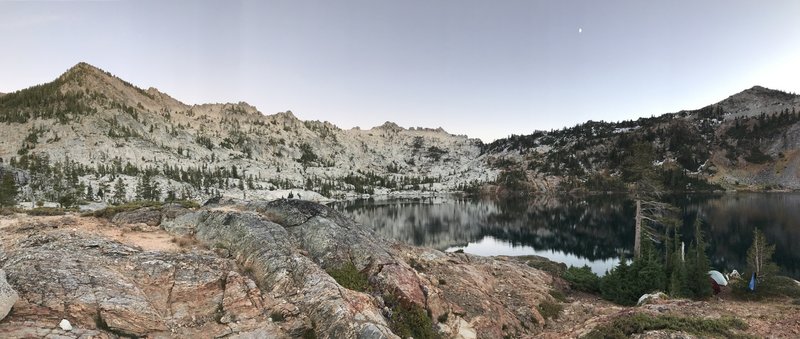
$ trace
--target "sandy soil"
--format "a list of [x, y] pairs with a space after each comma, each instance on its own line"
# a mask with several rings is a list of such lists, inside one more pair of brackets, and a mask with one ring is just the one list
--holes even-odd
[[83, 234], [93, 234], [117, 241], [127, 245], [134, 246], [149, 251], [158, 251], [179, 252], [181, 248], [171, 235], [157, 227], [150, 227], [145, 224], [117, 226], [104, 219], [89, 217], [81, 217], [76, 215], [56, 216], [30, 216], [23, 214], [16, 215], [0, 217], [0, 240], [4, 243], [16, 241], [25, 234], [21, 231], [33, 228], [42, 230], [53, 229], [66, 229]]

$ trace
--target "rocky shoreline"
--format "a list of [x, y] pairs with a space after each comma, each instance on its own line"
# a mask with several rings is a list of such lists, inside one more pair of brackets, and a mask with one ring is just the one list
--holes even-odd
[[[315, 203], [293, 200], [279, 200], [271, 202], [216, 203], [194, 211], [171, 205], [158, 209], [146, 208], [116, 215], [112, 220], [75, 216], [6, 218], [2, 224], [2, 267], [20, 298], [0, 325], [1, 337], [54, 336], [77, 337], [244, 337], [391, 338], [426, 333], [456, 338], [528, 336], [541, 332], [545, 322], [536, 305], [554, 298], [548, 294], [553, 279], [549, 274], [507, 258], [485, 258], [464, 254], [451, 254], [389, 242], [331, 209]], [[345, 288], [328, 272], [354, 266], [353, 274], [367, 282], [362, 291]], [[70, 332], [56, 327], [62, 318], [73, 324]], [[419, 324], [430, 327], [417, 333]]]
[[[670, 300], [634, 308], [617, 306], [593, 296], [574, 291], [558, 276], [563, 266], [538, 257], [484, 257], [409, 246], [384, 239], [331, 208], [311, 202], [294, 200], [240, 202], [226, 200], [212, 201], [202, 208], [185, 208], [178, 205], [151, 206], [99, 217], [85, 215], [43, 216], [16, 215], [0, 217], [0, 268], [7, 276], [8, 290], [0, 284], [0, 311], [13, 305], [9, 314], [0, 321], [0, 337], [103, 338], [136, 337], [161, 338], [483, 338], [582, 337], [599, 327], [635, 314], [690, 316], [700, 319], [739, 318], [750, 326], [745, 333], [765, 337], [795, 337], [800, 331], [800, 321], [795, 318], [800, 306], [787, 301], [751, 303], [719, 299], [704, 301]], [[690, 334], [672, 331], [649, 331], [639, 337], [691, 338]], [[18, 295], [18, 301], [6, 296], [9, 289]]]

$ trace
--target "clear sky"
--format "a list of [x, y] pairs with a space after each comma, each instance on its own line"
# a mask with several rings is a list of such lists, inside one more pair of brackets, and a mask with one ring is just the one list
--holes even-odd
[[376, 126], [388, 120], [403, 126], [443, 127], [450, 132], [490, 140], [501, 137], [569, 126], [588, 120], [614, 121], [701, 107], [755, 85], [800, 93], [800, 1], [716, 0], [712, 1], [514, 0], [430, 0], [144, 1], [0, 1], [0, 92], [8, 92], [51, 80], [79, 61], [88, 62], [144, 88], [153, 86], [187, 103], [246, 101], [268, 114], [291, 109], [300, 119], [327, 120], [343, 128]]

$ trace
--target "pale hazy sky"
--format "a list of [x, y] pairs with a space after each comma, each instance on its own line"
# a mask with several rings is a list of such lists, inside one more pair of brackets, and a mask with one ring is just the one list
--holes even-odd
[[79, 61], [86, 61], [146, 89], [152, 85], [186, 103], [246, 101], [268, 114], [291, 109], [300, 119], [327, 120], [343, 128], [376, 126], [390, 119], [402, 126], [444, 127], [449, 132], [491, 140], [511, 134], [527, 134], [538, 129], [560, 128], [589, 120], [614, 121], [702, 107], [757, 84], [792, 92], [800, 92], [800, 0], [760, 1], [751, 0], [685, 1], [454, 0], [180, 1], [0, 1], [0, 92], [8, 92], [51, 80]]

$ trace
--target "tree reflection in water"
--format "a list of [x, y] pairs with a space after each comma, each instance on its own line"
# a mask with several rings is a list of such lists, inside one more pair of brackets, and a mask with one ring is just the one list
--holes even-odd
[[[448, 197], [439, 197], [412, 199], [364, 200], [333, 203], [332, 207], [350, 214], [361, 224], [368, 225], [386, 237], [414, 245], [436, 248], [441, 250], [466, 247], [467, 252], [480, 246], [482, 254], [533, 253], [571, 264], [590, 263], [599, 273], [617, 261], [620, 254], [630, 257], [633, 245], [633, 203], [624, 195], [589, 195], [580, 197], [568, 196], [539, 196], [527, 199], [505, 200], [471, 200]], [[690, 229], [694, 218], [699, 215], [710, 244], [709, 254], [715, 268], [721, 270], [744, 269], [747, 249], [750, 245], [753, 227], [759, 227], [764, 231], [769, 241], [776, 244], [775, 260], [785, 274], [800, 279], [800, 193], [739, 193], [714, 195], [704, 194], [675, 195], [665, 198], [681, 209], [684, 221], [684, 242], [692, 242]]]

